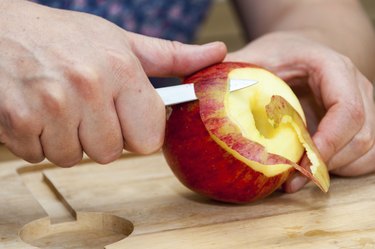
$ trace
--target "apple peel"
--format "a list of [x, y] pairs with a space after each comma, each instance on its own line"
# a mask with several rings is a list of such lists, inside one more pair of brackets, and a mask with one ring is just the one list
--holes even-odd
[[237, 125], [229, 119], [225, 105], [229, 94], [229, 85], [227, 77], [223, 77], [212, 81], [208, 80], [204, 80], [199, 84], [195, 85], [195, 92], [199, 100], [200, 115], [203, 123], [213, 140], [224, 149], [231, 152], [236, 158], [255, 170], [257, 170], [255, 166], [262, 166], [267, 167], [275, 165], [289, 165], [293, 167], [315, 183], [322, 191], [327, 192], [329, 187], [329, 176], [327, 169], [300, 116], [288, 102], [280, 96], [273, 96], [270, 103], [266, 107], [266, 111], [270, 122], [275, 127], [282, 123], [290, 123], [306, 151], [307, 156], [312, 163], [312, 167], [303, 167], [277, 154], [269, 153], [263, 145], [245, 138]]
[[295, 131], [299, 139], [306, 151], [306, 154], [312, 165], [304, 167], [294, 163], [293, 166], [304, 175], [314, 182], [322, 191], [327, 192], [330, 184], [330, 180], [327, 168], [321, 156], [300, 116], [294, 109], [283, 97], [276, 95], [271, 97], [271, 101], [266, 107], [266, 111], [270, 121], [275, 128], [282, 123], [287, 123], [291, 124]]

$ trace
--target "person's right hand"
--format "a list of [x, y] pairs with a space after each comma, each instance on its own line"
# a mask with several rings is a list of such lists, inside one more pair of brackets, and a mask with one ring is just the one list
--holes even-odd
[[116, 159], [121, 155], [123, 148], [139, 153], [150, 153], [160, 148], [164, 138], [165, 110], [164, 105], [146, 76], [184, 76], [211, 64], [222, 61], [227, 50], [221, 42], [201, 46], [184, 44], [146, 37], [127, 32], [105, 20], [96, 16], [75, 12], [52, 9], [25, 1], [3, 1], [0, 6], [0, 140], [16, 155], [30, 162], [39, 162], [45, 158], [60, 166], [71, 166], [81, 161], [83, 151], [96, 162], [107, 163]]

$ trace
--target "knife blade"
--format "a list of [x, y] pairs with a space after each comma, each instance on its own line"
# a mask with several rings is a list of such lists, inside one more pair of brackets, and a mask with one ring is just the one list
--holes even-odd
[[[191, 101], [199, 99], [195, 94], [194, 87], [194, 83], [189, 83], [185, 84], [158, 88], [155, 89], [163, 101], [166, 107], [167, 106]], [[230, 92], [242, 89], [258, 83], [258, 81], [249, 79], [230, 79]]]

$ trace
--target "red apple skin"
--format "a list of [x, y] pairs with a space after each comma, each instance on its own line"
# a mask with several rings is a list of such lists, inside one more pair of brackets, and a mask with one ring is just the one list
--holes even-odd
[[[165, 140], [163, 147], [163, 152], [168, 164], [178, 179], [189, 189], [200, 194], [216, 200], [233, 203], [248, 203], [266, 197], [277, 189], [287, 178], [293, 169], [272, 177], [267, 177], [253, 169], [233, 156], [217, 144], [211, 137], [201, 119], [199, 105], [198, 101], [191, 102], [172, 106], [172, 111], [167, 121], [166, 127]], [[205, 69], [188, 78], [183, 82], [193, 82], [198, 84], [204, 80], [211, 80], [219, 78], [226, 79], [229, 71], [236, 68], [244, 67], [255, 66], [243, 63], [221, 63]], [[257, 153], [255, 150], [249, 153]]]

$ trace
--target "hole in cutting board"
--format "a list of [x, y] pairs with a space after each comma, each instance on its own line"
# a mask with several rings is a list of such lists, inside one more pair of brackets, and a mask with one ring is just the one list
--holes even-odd
[[51, 224], [51, 220], [47, 217], [33, 221], [25, 225], [21, 230], [19, 235], [22, 240], [30, 245], [42, 248], [79, 248], [102, 249], [106, 246], [122, 240], [131, 234], [134, 228], [133, 224], [129, 221], [123, 218], [109, 214], [89, 212], [77, 212], [77, 221], [72, 221], [55, 224]]
[[[79, 248], [84, 249], [89, 248], [98, 249], [102, 249], [109, 245], [122, 240], [131, 234], [134, 229], [133, 223], [126, 219], [113, 215], [100, 212], [76, 212], [59, 192], [46, 176], [45, 171], [59, 170], [59, 168], [49, 163], [42, 163], [30, 166], [26, 165], [17, 169], [17, 172], [21, 177], [24, 183], [49, 216], [47, 217], [35, 220], [23, 226], [19, 233], [19, 237], [25, 242], [33, 246], [40, 248], [55, 248], [74, 249]], [[81, 162], [81, 165], [91, 162], [90, 160], [86, 159]], [[132, 155], [124, 155], [123, 157]]]

